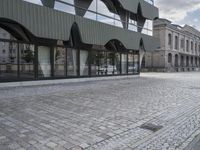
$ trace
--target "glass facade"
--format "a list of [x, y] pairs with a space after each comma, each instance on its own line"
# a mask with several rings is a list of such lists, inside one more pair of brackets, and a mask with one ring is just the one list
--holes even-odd
[[67, 75], [70, 76], [77, 76], [78, 74], [78, 66], [77, 61], [78, 57], [77, 59], [78, 55], [78, 51], [76, 49], [68, 48], [67, 51]]
[[86, 50], [80, 50], [80, 76], [88, 76], [89, 74], [89, 52]]
[[121, 54], [121, 73], [123, 74], [127, 74], [127, 68], [128, 70], [127, 63], [128, 65], [127, 60], [127, 54]]
[[54, 76], [57, 77], [65, 77], [67, 72], [67, 70], [65, 69], [67, 69], [66, 65], [67, 67], [66, 63], [67, 53], [66, 48], [62, 47], [57, 47], [55, 48], [54, 49]]
[[133, 66], [134, 62], [134, 55], [132, 54], [128, 54], [128, 74], [133, 74], [134, 70], [134, 64]]
[[106, 60], [107, 55], [106, 52], [99, 52], [99, 64], [98, 75], [107, 75], [107, 58]]
[[[104, 23], [122, 28], [124, 28], [137, 32], [141, 32], [144, 34], [151, 35], [152, 37], [153, 31], [152, 33], [153, 27], [152, 20], [146, 20], [144, 26], [138, 26], [137, 19], [134, 19], [138, 16], [136, 16], [132, 13], [128, 12], [130, 17], [129, 17], [127, 21], [124, 17], [125, 20], [123, 20], [123, 16], [121, 19], [117, 10], [114, 10], [114, 8], [111, 12], [110, 8], [113, 6], [109, 6], [109, 3], [106, 5], [104, 1], [100, 0], [93, 0], [89, 6], [88, 8], [84, 8], [85, 6], [85, 4], [83, 4], [82, 8], [80, 5], [76, 6], [74, 0], [55, 0], [55, 2], [54, 9], [57, 10], [67, 13], [75, 15], [83, 15], [84, 18], [86, 18]], [[42, 4], [41, 0], [24, 0], [24, 1], [40, 5], [42, 5]], [[144, 0], [147, 2], [153, 5], [153, 0]], [[138, 28], [142, 28], [142, 31], [138, 30]]]
[[139, 55], [138, 54], [134, 54], [133, 56], [134, 62], [133, 67], [134, 65], [133, 69], [133, 73], [136, 74], [138, 74], [140, 69], [140, 63], [139, 65], [140, 60], [139, 59]]
[[35, 46], [30, 44], [19, 44], [19, 62], [20, 74], [20, 78], [27, 79], [25, 78], [29, 79], [30, 77], [30, 79], [34, 79], [35, 73], [35, 66], [34, 68], [35, 60]]
[[51, 67], [50, 52], [50, 48], [45, 46], [39, 46], [38, 49], [38, 77], [41, 78], [46, 78], [51, 77]]
[[114, 68], [117, 70], [113, 73], [116, 74], [120, 74], [121, 72], [121, 65], [120, 67], [121, 62], [121, 58], [120, 53], [115, 53], [114, 56]]
[[17, 43], [13, 42], [0, 42], [1, 59], [0, 66], [0, 78], [3, 79], [8, 79], [13, 80], [11, 79], [16, 79], [18, 75], [18, 64], [17, 66], [18, 60], [17, 61], [18, 53], [18, 47]]
[[99, 55], [98, 51], [91, 51], [91, 56], [90, 54], [91, 58], [90, 56], [91, 60], [90, 61], [91, 63], [91, 75], [94, 76], [99, 75]]
[[65, 78], [99, 76], [124, 75], [129, 75], [139, 73], [139, 51], [129, 51], [125, 50], [119, 51], [105, 50], [98, 50], [86, 48], [82, 49], [78, 48], [70, 48], [69, 45], [65, 45], [63, 41], [58, 41], [56, 45], [46, 46], [49, 44], [45, 42], [43, 46], [37, 43], [27, 43], [19, 41], [12, 37], [9, 33], [4, 30], [0, 30], [2, 34], [0, 38], [0, 82], [6, 81], [27, 80], [47, 79], [56, 78]]

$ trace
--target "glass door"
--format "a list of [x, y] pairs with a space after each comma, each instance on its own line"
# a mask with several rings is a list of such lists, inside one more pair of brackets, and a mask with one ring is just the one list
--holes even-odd
[[51, 68], [50, 53], [50, 47], [43, 46], [39, 46], [38, 49], [38, 77], [41, 78], [46, 78], [51, 77]]

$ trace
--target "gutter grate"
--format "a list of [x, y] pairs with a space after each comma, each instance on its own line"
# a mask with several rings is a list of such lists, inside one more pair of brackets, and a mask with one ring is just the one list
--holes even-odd
[[157, 125], [150, 123], [144, 123], [146, 124], [142, 124], [140, 127], [140, 128], [149, 130], [155, 132], [161, 129], [162, 127], [163, 129], [163, 126]]

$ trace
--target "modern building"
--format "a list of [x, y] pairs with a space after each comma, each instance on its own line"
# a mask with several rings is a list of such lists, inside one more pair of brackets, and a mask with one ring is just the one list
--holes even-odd
[[89, 77], [124, 75], [132, 75], [140, 73], [140, 62], [145, 52], [156, 49], [159, 44], [159, 40], [152, 36], [152, 20], [158, 17], [158, 10], [153, 4], [153, 0], [40, 0], [0, 0], [0, 82], [30, 80], [53, 79], [66, 78]]
[[153, 32], [155, 37], [159, 38], [160, 42], [160, 47], [153, 52], [147, 52], [142, 62], [142, 67], [144, 71], [160, 71], [164, 72], [185, 71], [198, 71], [200, 66], [200, 32], [193, 27], [186, 25], [183, 27], [174, 24], [173, 25], [171, 21], [164, 19], [158, 19], [153, 22], [154, 26]]

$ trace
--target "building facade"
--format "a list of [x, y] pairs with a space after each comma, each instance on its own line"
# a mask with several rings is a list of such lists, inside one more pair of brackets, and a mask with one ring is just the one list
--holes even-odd
[[189, 71], [198, 71], [200, 66], [200, 32], [194, 28], [190, 26], [186, 25], [183, 27], [173, 24], [168, 20], [164, 19], [158, 19], [154, 21], [154, 27], [153, 31], [155, 37], [159, 38], [160, 42], [160, 47], [153, 52], [147, 52], [144, 58], [143, 59], [142, 67], [144, 71], [155, 71], [168, 72]]
[[153, 50], [159, 45], [159, 41], [152, 36], [152, 20], [158, 17], [158, 9], [153, 4], [153, 0], [0, 0], [0, 82], [30, 80], [53, 79], [66, 78], [89, 77], [124, 75], [132, 75], [140, 73], [140, 63], [145, 51], [149, 51]]

